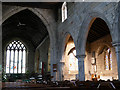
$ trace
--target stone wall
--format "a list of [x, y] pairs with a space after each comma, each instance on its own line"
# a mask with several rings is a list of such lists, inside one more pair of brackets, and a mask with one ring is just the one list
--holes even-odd
[[[116, 13], [117, 3], [114, 3], [110, 2], [112, 3], [106, 2], [107, 3], [95, 2], [97, 3], [93, 2], [74, 2], [76, 3], [69, 2], [68, 4], [67, 2], [68, 8], [68, 17], [62, 24], [61, 19], [61, 18], [59, 19], [58, 24], [58, 29], [57, 31], [58, 37], [57, 37], [60, 44], [59, 44], [59, 48], [60, 46], [60, 45], [63, 46], [61, 44], [64, 44], [64, 41], [63, 43], [65, 36], [65, 34], [68, 33], [72, 36], [76, 46], [77, 50], [79, 50], [78, 52], [80, 53], [80, 48], [78, 47], [80, 47], [82, 42], [85, 41], [86, 41], [87, 35], [88, 30], [90, 21], [95, 17], [98, 17], [103, 19], [107, 24], [110, 30], [112, 37], [113, 41], [115, 38], [113, 34], [117, 35], [115, 34], [117, 31], [118, 30], [114, 30], [112, 26], [114, 22], [115, 15]], [[59, 10], [59, 15], [62, 15], [60, 14], [61, 10]], [[85, 36], [84, 37], [84, 38], [81, 37]], [[63, 48], [65, 47], [61, 47]]]
[[[48, 55], [49, 52], [48, 52], [50, 44], [50, 41], [48, 36], [44, 41], [44, 43], [43, 41], [37, 49], [38, 50], [40, 55], [39, 56], [39, 68], [40, 66], [40, 62], [44, 62], [45, 67], [44, 70], [45, 68], [45, 73], [48, 72], [48, 58], [49, 60]], [[40, 73], [40, 72], [39, 71], [39, 73]]]

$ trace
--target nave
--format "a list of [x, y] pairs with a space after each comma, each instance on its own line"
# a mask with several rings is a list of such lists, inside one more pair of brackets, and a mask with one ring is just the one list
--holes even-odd
[[[119, 17], [119, 12], [113, 10], [119, 10], [118, 7], [120, 3], [114, 3], [110, 2], [108, 3], [104, 2], [96, 3], [69, 2], [58, 2], [30, 3], [32, 2], [24, 3], [19, 3], [17, 2], [13, 3], [7, 2], [9, 3], [3, 3], [2, 8], [3, 6], [2, 38], [2, 59], [0, 63], [0, 70], [2, 73], [2, 78], [0, 78], [2, 81], [2, 90], [17, 90], [15, 89], [23, 90], [35, 90], [40, 89], [47, 90], [52, 89], [50, 90], [69, 89], [81, 89], [106, 90], [104, 89], [113, 90], [115, 89], [120, 90], [120, 50], [119, 27], [118, 27], [120, 23], [117, 21]], [[110, 5], [112, 8], [105, 8]]]

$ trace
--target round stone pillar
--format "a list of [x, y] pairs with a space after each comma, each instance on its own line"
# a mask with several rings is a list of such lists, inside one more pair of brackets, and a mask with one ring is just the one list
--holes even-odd
[[118, 78], [120, 81], [120, 43], [113, 43], [114, 48], [115, 47], [116, 54], [117, 64], [118, 74]]
[[78, 72], [79, 70], [78, 75], [79, 81], [85, 81], [85, 76], [84, 63], [84, 59], [86, 55], [77, 55], [76, 57], [78, 60]]

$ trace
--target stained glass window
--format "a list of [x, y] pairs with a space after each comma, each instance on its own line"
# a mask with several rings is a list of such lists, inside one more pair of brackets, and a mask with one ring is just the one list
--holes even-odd
[[112, 70], [112, 56], [111, 51], [108, 47], [105, 51], [105, 70]]
[[24, 44], [20, 41], [19, 40], [15, 40], [11, 42], [6, 48], [6, 73], [25, 73], [25, 69], [26, 59], [26, 48]]

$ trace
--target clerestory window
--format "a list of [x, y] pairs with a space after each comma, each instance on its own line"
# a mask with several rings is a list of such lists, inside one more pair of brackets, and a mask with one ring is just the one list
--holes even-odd
[[64, 22], [67, 18], [67, 3], [65, 1], [62, 6], [62, 22]]

